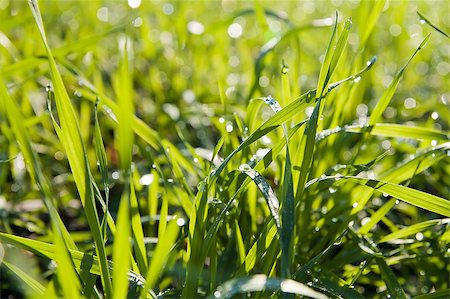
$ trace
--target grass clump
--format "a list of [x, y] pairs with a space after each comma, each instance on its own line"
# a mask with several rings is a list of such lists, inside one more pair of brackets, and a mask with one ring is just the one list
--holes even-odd
[[448, 181], [450, 144], [448, 130], [448, 26], [445, 22], [445, 4], [390, 2], [311, 2], [283, 2], [276, 6], [266, 2], [217, 2], [205, 4], [190, 2], [93, 2], [87, 7], [79, 2], [33, 1], [0, 3], [1, 24], [0, 89], [0, 261], [0, 297], [182, 298], [286, 297], [337, 298], [419, 297], [431, 293], [437, 298], [450, 296], [448, 258], [450, 206]]

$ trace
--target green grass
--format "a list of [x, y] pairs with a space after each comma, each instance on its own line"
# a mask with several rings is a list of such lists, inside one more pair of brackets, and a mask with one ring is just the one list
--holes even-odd
[[128, 298], [281, 298], [413, 298], [445, 298], [450, 296], [449, 273], [450, 216], [449, 183], [450, 168], [448, 31], [445, 2], [362, 1], [208, 2], [144, 2], [136, 9], [124, 2], [28, 1], [0, 1], [0, 260], [0, 297]]

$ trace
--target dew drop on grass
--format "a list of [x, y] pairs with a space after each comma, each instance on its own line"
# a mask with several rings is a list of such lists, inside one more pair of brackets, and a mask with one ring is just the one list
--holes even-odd
[[439, 118], [439, 114], [437, 112], [433, 112], [431, 115], [431, 117], [433, 120], [437, 120]]
[[174, 180], [170, 178], [166, 180], [168, 181], [167, 182], [170, 184], [174, 182]]
[[399, 200], [396, 200], [395, 204], [397, 205], [401, 202]]
[[74, 93], [75, 96], [79, 98], [83, 97], [82, 96], [82, 93], [80, 91], [76, 90]]
[[218, 298], [221, 297], [221, 292], [219, 291], [215, 291], [214, 293], [214, 297]]
[[432, 140], [431, 143], [432, 146], [436, 146], [438, 143], [438, 141], [436, 140]]
[[420, 19], [420, 23], [423, 24], [427, 23], [426, 22], [424, 19]]
[[329, 192], [332, 194], [337, 192], [337, 189], [330, 187], [329, 188]]
[[355, 208], [357, 208], [359, 204], [357, 203], [359, 202], [354, 202], [356, 203], [353, 203], [352, 207]]
[[149, 185], [153, 182], [154, 176], [153, 178], [153, 174], [149, 173], [150, 174], [146, 174], [141, 177], [139, 181], [141, 185]]
[[334, 223], [337, 223], [338, 221], [339, 220], [335, 217], [330, 220]]
[[423, 233], [419, 232], [417, 233], [416, 233], [415, 237], [418, 241], [422, 241], [424, 238], [424, 237]]
[[194, 158], [193, 161], [194, 163], [198, 163], [199, 162], [198, 158]]
[[289, 67], [285, 65], [283, 65], [281, 70], [282, 74], [287, 74], [289, 71]]
[[356, 77], [353, 81], [355, 83], [356, 83], [360, 82], [361, 78], [361, 76]]
[[186, 221], [184, 218], [178, 218], [176, 222], [178, 226], [182, 227], [183, 226], [185, 225]]
[[156, 164], [152, 164], [151, 167], [154, 169], [156, 169]]

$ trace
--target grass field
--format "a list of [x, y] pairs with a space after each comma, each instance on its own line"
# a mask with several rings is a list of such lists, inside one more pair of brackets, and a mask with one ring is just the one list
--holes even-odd
[[0, 298], [307, 298], [450, 298], [450, 140], [449, 127], [450, 79], [449, 7], [447, 1], [145, 1], [0, 1]]

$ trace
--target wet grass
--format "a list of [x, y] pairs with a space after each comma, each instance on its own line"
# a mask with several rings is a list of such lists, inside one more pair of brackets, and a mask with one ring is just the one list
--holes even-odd
[[0, 3], [0, 132], [0, 297], [176, 298], [288, 297], [337, 298], [410, 298], [433, 293], [434, 299], [450, 296], [448, 259], [450, 238], [449, 163], [448, 27], [445, 2], [319, 2], [222, 2], [203, 4], [196, 2], [143, 2], [137, 9], [130, 3], [79, 2], [33, 1]]

